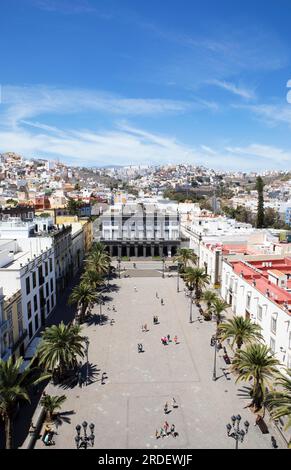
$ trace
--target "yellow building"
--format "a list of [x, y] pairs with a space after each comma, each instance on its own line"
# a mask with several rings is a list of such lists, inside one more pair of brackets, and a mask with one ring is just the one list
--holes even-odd
[[67, 215], [69, 216], [56, 216], [56, 224], [63, 225], [72, 224], [75, 222], [81, 223], [83, 227], [84, 239], [84, 250], [86, 254], [92, 248], [93, 240], [93, 224], [91, 220], [87, 218], [78, 218], [78, 216], [71, 216]]
[[58, 225], [66, 224], [70, 224], [75, 222], [79, 222], [79, 219], [77, 215], [56, 215], [56, 222], [54, 222]]
[[6, 297], [2, 296], [1, 309], [1, 313], [2, 319], [0, 319], [0, 350], [1, 358], [5, 360], [12, 356], [14, 360], [24, 355], [24, 342], [27, 335], [27, 331], [23, 327], [21, 300], [21, 292], [19, 289], [18, 291]]
[[82, 219], [79, 220], [79, 221], [83, 226], [85, 250], [85, 253], [89, 252], [91, 250], [93, 242], [93, 224], [91, 220], [87, 219], [88, 220]]

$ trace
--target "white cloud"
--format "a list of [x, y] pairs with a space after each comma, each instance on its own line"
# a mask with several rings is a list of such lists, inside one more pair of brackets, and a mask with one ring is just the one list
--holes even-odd
[[291, 106], [287, 104], [286, 105], [280, 104], [260, 104], [256, 105], [232, 105], [233, 108], [243, 109], [247, 110], [256, 115], [269, 125], [287, 124], [287, 125], [291, 126]]
[[226, 150], [234, 154], [244, 155], [247, 157], [254, 158], [252, 157], [260, 158], [266, 160], [270, 160], [274, 162], [274, 167], [276, 167], [278, 163], [291, 162], [291, 151], [286, 151], [282, 149], [273, 146], [257, 144], [252, 144], [245, 147], [227, 147]]
[[233, 83], [214, 79], [216, 80], [210, 80], [206, 83], [217, 86], [230, 92], [241, 97], [249, 100], [255, 98], [255, 93], [253, 90], [246, 88], [242, 86], [238, 86]]
[[239, 168], [248, 171], [263, 168], [278, 168], [282, 164], [291, 162], [291, 152], [265, 145], [253, 144], [246, 147], [227, 147], [222, 150], [217, 150], [206, 145], [202, 145], [198, 148], [183, 144], [175, 138], [147, 131], [125, 123], [120, 123], [114, 130], [94, 132], [90, 130], [63, 130], [37, 123], [29, 122], [32, 132], [27, 128], [19, 128], [6, 131], [0, 131], [0, 152], [14, 151], [28, 157], [60, 158], [69, 163], [76, 165], [101, 166], [109, 164], [123, 165], [130, 164], [160, 164], [172, 162], [182, 163], [203, 164], [212, 168], [234, 170]]
[[[260, 144], [254, 144], [244, 147], [229, 146], [222, 149], [216, 149], [204, 144], [196, 147], [182, 143], [175, 137], [148, 131], [139, 126], [122, 122], [113, 125], [109, 124], [109, 129], [92, 129], [97, 114], [104, 116], [106, 113], [115, 117], [149, 116], [164, 115], [170, 113], [184, 113], [189, 110], [206, 108], [208, 102], [191, 103], [182, 101], [150, 99], [130, 99], [110, 94], [87, 90], [68, 90], [42, 86], [36, 87], [3, 87], [3, 103], [0, 109], [0, 152], [14, 151], [28, 157], [62, 158], [69, 163], [99, 166], [109, 164], [155, 164], [173, 162], [200, 164], [215, 168], [254, 170], [265, 167], [278, 168], [284, 162], [290, 164], [291, 155], [288, 151]], [[56, 115], [67, 114], [86, 115], [87, 121], [92, 112], [91, 129], [70, 128], [64, 129], [33, 119], [42, 115], [50, 116], [50, 123]], [[291, 123], [291, 108], [286, 105], [284, 119]], [[244, 106], [248, 109], [262, 110], [262, 106]], [[266, 113], [266, 106], [263, 114], [272, 114], [270, 110]], [[282, 121], [282, 112], [279, 117]]]
[[121, 124], [117, 130], [103, 132], [81, 131], [58, 131], [54, 133], [50, 128], [49, 133], [41, 132], [36, 134], [23, 129], [0, 132], [0, 143], [2, 152], [10, 150], [29, 156], [46, 156], [51, 158], [58, 156], [68, 161], [74, 161], [76, 165], [81, 163], [96, 166], [111, 163], [119, 164], [138, 163], [164, 163], [170, 161], [191, 161], [195, 164], [200, 156], [193, 149], [178, 142], [174, 139], [155, 134], [136, 128]]
[[212, 148], [209, 147], [204, 145], [202, 145], [200, 146], [203, 151], [209, 154], [213, 155], [217, 155], [217, 151], [212, 149]]
[[119, 115], [136, 116], [157, 115], [169, 113], [183, 113], [188, 111], [195, 107], [194, 103], [184, 101], [160, 99], [126, 98], [100, 91], [81, 89], [65, 89], [40, 85], [33, 87], [2, 86], [2, 122], [15, 125], [21, 120], [45, 114], [61, 114], [89, 112], [100, 112], [108, 114]]
[[213, 101], [205, 100], [198, 98], [196, 98], [196, 102], [202, 106], [202, 107], [210, 110], [214, 112], [218, 111], [220, 108], [219, 104]]
[[50, 12], [56, 12], [66, 14], [70, 14], [93, 13], [98, 13], [98, 10], [90, 5], [86, 0], [32, 0], [32, 4], [38, 8], [45, 11]]

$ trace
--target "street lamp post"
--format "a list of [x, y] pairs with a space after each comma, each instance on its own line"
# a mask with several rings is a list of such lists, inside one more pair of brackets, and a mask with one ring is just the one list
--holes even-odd
[[117, 260], [118, 264], [119, 278], [120, 280], [121, 276], [121, 259], [119, 256]]
[[162, 277], [165, 278], [165, 257], [164, 254], [162, 258], [163, 266], [163, 273]]
[[217, 352], [217, 345], [218, 341], [216, 337], [214, 338], [213, 339], [212, 343], [214, 347], [214, 358], [213, 373], [212, 380], [215, 381], [217, 380], [216, 373], [216, 364], [217, 360], [216, 362]]
[[249, 422], [247, 421], [244, 422], [244, 429], [240, 428], [241, 419], [242, 419], [240, 415], [235, 416], [234, 414], [231, 418], [232, 424], [232, 425], [229, 423], [226, 425], [228, 438], [229, 437], [234, 438], [236, 442], [236, 446], [235, 449], [238, 449], [238, 446], [239, 442], [243, 442], [245, 437], [248, 432], [249, 426]]
[[[77, 449], [83, 448], [86, 449], [90, 443], [92, 448], [93, 447], [95, 438], [94, 431], [95, 426], [92, 422], [89, 426], [91, 433], [88, 437], [87, 430], [88, 424], [85, 420], [82, 424], [82, 426], [78, 424], [75, 429], [76, 429], [77, 434], [75, 437], [75, 441]], [[81, 431], [82, 427], [83, 427], [84, 436], [81, 436]]]
[[189, 322], [192, 323], [193, 321], [192, 313], [193, 305], [193, 289], [191, 289], [193, 288], [189, 289], [190, 293], [190, 318]]
[[86, 369], [86, 386], [88, 385], [89, 375], [89, 363], [88, 356], [89, 346], [90, 342], [88, 337], [85, 337], [85, 343], [86, 347], [85, 351], [87, 364]]

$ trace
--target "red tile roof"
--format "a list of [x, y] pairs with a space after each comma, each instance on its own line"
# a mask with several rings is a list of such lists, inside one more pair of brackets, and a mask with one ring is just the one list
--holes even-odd
[[[268, 271], [275, 273], [277, 272], [279, 275], [286, 274], [291, 274], [291, 261], [290, 257], [285, 259], [278, 260], [252, 261], [247, 264], [242, 261], [235, 261], [231, 263], [236, 274], [240, 275], [242, 274], [243, 278], [250, 284], [256, 283], [254, 287], [260, 291], [263, 295], [267, 295], [269, 292], [268, 298], [274, 302], [282, 306], [283, 304], [287, 303], [291, 306], [291, 293], [287, 292], [287, 290], [271, 282], [268, 278]], [[262, 267], [263, 262], [272, 263], [272, 266], [276, 265], [276, 269], [272, 269], [270, 266]], [[287, 287], [291, 289], [291, 279], [287, 281]], [[290, 316], [291, 312], [289, 312]]]

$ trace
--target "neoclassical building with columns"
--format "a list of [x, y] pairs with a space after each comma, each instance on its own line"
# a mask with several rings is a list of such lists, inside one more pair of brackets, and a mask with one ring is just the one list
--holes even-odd
[[161, 256], [171, 257], [175, 255], [180, 246], [181, 241], [180, 234], [180, 217], [178, 211], [167, 208], [161, 208], [154, 204], [120, 204], [112, 206], [100, 217], [100, 241], [106, 245], [111, 256], [115, 257], [156, 257]]

